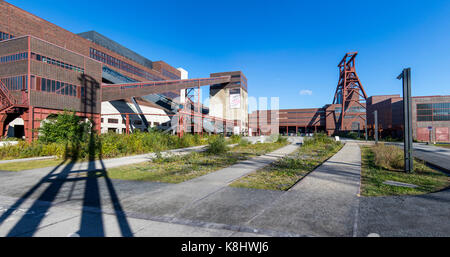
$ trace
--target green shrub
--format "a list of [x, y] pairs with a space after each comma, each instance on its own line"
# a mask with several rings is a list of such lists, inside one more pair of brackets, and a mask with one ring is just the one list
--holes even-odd
[[211, 140], [210, 141], [206, 151], [211, 154], [222, 154], [227, 152], [228, 151], [228, 147], [224, 138], [220, 136], [218, 136]]
[[105, 158], [111, 158], [135, 154], [140, 154], [152, 152], [158, 152], [176, 148], [187, 147], [206, 144], [206, 142], [217, 140], [221, 136], [217, 136], [210, 137], [206, 136], [202, 138], [198, 135], [185, 134], [182, 138], [174, 135], [155, 130], [148, 132], [143, 132], [137, 131], [129, 135], [123, 134], [109, 133], [98, 135], [94, 133], [88, 133], [83, 136], [83, 140], [56, 140], [58, 142], [47, 142], [55, 140], [39, 140], [31, 143], [23, 141], [19, 141], [17, 145], [7, 145], [0, 148], [0, 159], [7, 159], [22, 158], [55, 155], [61, 158], [80, 159], [88, 159], [96, 157]]
[[240, 135], [232, 135], [230, 138], [230, 140], [232, 144], [236, 144], [240, 143], [240, 142], [242, 138]]
[[278, 135], [278, 137], [276, 141], [277, 143], [281, 143], [282, 144], [287, 143], [288, 139], [285, 137], [280, 136], [282, 135]]
[[41, 134], [38, 140], [43, 143], [68, 142], [82, 142], [87, 140], [90, 130], [92, 126], [89, 121], [85, 121], [80, 117], [75, 114], [75, 112], [71, 113], [65, 111], [64, 113], [59, 115], [53, 116], [49, 116], [45, 122], [44, 120], [42, 127], [38, 129]]

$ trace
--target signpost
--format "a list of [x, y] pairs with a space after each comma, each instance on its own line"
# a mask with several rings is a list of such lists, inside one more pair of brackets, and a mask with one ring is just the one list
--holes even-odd
[[413, 172], [413, 158], [412, 153], [413, 149], [412, 136], [412, 122], [411, 99], [411, 68], [405, 68], [402, 72], [396, 79], [403, 79], [403, 101], [404, 123], [404, 160], [405, 172]]

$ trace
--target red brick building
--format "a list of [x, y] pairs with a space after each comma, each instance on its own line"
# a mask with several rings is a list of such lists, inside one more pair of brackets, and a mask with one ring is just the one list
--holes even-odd
[[[417, 96], [412, 98], [412, 120], [413, 138], [418, 141], [446, 142], [450, 141], [449, 135], [450, 125], [450, 96]], [[368, 122], [368, 126], [374, 128], [374, 111], [377, 110], [377, 112], [380, 136], [384, 137], [388, 136], [393, 137], [403, 137], [403, 98], [398, 95], [382, 95], [378, 96], [373, 96], [368, 99], [368, 106], [367, 110]]]
[[[336, 104], [332, 105], [327, 105], [322, 108], [296, 109], [283, 109], [275, 111], [255, 111], [249, 115], [249, 125], [253, 135], [267, 135], [275, 133], [286, 135], [310, 133], [317, 131], [326, 132], [331, 135], [337, 132], [336, 128], [339, 123], [340, 113], [340, 105]], [[450, 142], [450, 96], [417, 96], [412, 98], [412, 114], [413, 138], [418, 141]], [[374, 111], [377, 111], [379, 136], [382, 138], [388, 137], [399, 138], [403, 137], [403, 99], [400, 95], [378, 95], [367, 98], [367, 111], [363, 108], [354, 111], [362, 111], [367, 112], [362, 116], [367, 118], [368, 134], [373, 136], [375, 126]], [[358, 126], [353, 124], [349, 124], [348, 131], [358, 131]], [[365, 121], [362, 119], [359, 128], [362, 134], [364, 130]]]
[[[60, 113], [65, 110], [73, 110], [79, 115], [90, 119], [94, 124], [96, 130], [100, 131], [101, 102], [131, 98], [137, 104], [133, 97], [150, 96], [150, 101], [160, 104], [163, 108], [175, 104], [172, 100], [180, 95], [180, 90], [208, 85], [229, 85], [233, 74], [225, 72], [223, 76], [201, 79], [181, 80], [181, 71], [162, 61], [152, 61], [94, 31], [75, 34], [4, 1], [0, 1], [0, 137], [5, 135], [6, 126], [17, 117], [23, 118], [25, 138], [31, 140], [37, 137], [37, 131], [42, 121], [50, 114]], [[246, 82], [245, 75], [241, 81]], [[126, 86], [121, 85], [128, 82]]]

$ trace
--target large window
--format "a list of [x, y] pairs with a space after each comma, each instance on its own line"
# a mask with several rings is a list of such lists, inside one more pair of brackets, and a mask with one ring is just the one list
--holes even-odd
[[[58, 94], [71, 96], [75, 97], [79, 97], [79, 93], [77, 92], [78, 86], [63, 82], [59, 81], [52, 80], [44, 78], [38, 78], [36, 88], [36, 90], [41, 91], [45, 91], [45, 92]], [[83, 92], [83, 90], [80, 91]]]
[[49, 64], [57, 66], [61, 68], [62, 68], [75, 71], [76, 72], [84, 73], [84, 69], [70, 64], [65, 63], [61, 61], [50, 58], [39, 54], [33, 53], [31, 53], [31, 58], [35, 60], [43, 62]]
[[450, 103], [430, 103], [428, 104], [417, 104], [417, 121], [450, 121]]
[[6, 86], [8, 90], [23, 90], [27, 89], [27, 76], [25, 75], [21, 76], [11, 77], [1, 79], [2, 83]]

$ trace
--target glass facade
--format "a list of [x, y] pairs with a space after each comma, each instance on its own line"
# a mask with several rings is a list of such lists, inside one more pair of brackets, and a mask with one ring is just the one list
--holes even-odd
[[98, 50], [91, 48], [90, 49], [90, 57], [94, 59], [104, 63], [125, 71], [136, 75], [140, 77], [144, 78], [149, 81], [162, 81], [163, 79], [150, 73], [143, 70], [127, 63], [116, 58], [106, 54]]
[[426, 104], [417, 104], [417, 121], [450, 121], [450, 103], [428, 103]]

